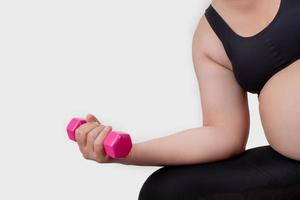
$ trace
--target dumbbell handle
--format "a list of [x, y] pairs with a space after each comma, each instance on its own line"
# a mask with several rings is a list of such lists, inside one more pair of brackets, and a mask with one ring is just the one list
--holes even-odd
[[[110, 131], [105, 138], [103, 142], [104, 149], [106, 154], [113, 158], [119, 158], [126, 157], [129, 153], [132, 147], [132, 143], [129, 134], [119, 131]], [[67, 127], [67, 131], [68, 135], [71, 140], [76, 141], [75, 134], [76, 129], [87, 122], [86, 120], [79, 118], [73, 118], [69, 123]]]

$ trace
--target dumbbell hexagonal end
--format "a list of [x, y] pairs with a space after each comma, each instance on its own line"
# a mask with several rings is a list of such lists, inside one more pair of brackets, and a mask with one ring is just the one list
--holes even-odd
[[121, 158], [126, 157], [129, 153], [132, 147], [132, 142], [130, 137], [127, 133], [119, 131], [110, 131], [106, 137], [104, 141], [104, 149], [107, 155], [108, 155], [113, 158]]
[[87, 122], [86, 121], [86, 120], [79, 118], [73, 118], [69, 123], [67, 126], [67, 131], [68, 135], [71, 140], [76, 141], [75, 136], [75, 132], [78, 127]]

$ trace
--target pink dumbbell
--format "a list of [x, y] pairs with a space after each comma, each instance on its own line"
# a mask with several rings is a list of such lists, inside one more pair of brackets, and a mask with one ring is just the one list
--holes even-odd
[[[106, 154], [113, 158], [119, 158], [126, 157], [129, 153], [132, 147], [132, 143], [129, 134], [119, 131], [110, 131], [107, 135], [103, 142], [104, 148]], [[67, 131], [68, 135], [71, 140], [76, 141], [75, 136], [75, 130], [83, 124], [87, 122], [86, 120], [79, 118], [73, 118], [69, 123], [67, 127]]]

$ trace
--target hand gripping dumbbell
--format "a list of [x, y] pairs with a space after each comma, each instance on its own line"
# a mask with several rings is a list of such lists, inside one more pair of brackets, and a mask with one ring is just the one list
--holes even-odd
[[[129, 134], [119, 131], [110, 131], [105, 138], [103, 143], [104, 149], [106, 154], [113, 158], [119, 158], [126, 157], [129, 153], [132, 147], [132, 143]], [[87, 121], [83, 119], [79, 118], [73, 118], [69, 123], [67, 126], [67, 131], [68, 135], [71, 140], [76, 141], [75, 136], [75, 130], [83, 124], [88, 122]]]

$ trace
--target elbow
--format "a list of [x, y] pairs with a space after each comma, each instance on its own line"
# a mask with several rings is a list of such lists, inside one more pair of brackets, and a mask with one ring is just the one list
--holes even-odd
[[228, 142], [229, 143], [227, 143], [229, 147], [228, 147], [230, 154], [230, 156], [236, 156], [242, 154], [246, 151], [246, 146], [248, 138], [249, 132], [249, 130], [247, 129], [241, 130], [243, 129], [237, 129], [233, 130], [233, 129], [228, 128], [225, 130], [224, 128], [226, 134], [226, 138]]
[[229, 146], [228, 145], [226, 151], [224, 151], [225, 158], [223, 159], [229, 159], [233, 157], [238, 156], [244, 153], [245, 151], [245, 147], [244, 149], [241, 145], [237, 145], [230, 143]]
[[244, 147], [236, 147], [232, 152], [232, 156], [236, 156], [242, 154], [246, 151], [246, 148]]
[[232, 155], [239, 155], [245, 152], [250, 130], [248, 125], [245, 123], [244, 123], [229, 125], [229, 123], [227, 123], [227, 125], [222, 126], [223, 130], [225, 133], [230, 148], [229, 148]]
[[246, 151], [246, 143], [248, 143], [244, 140], [239, 140], [235, 138], [231, 141], [233, 141], [233, 145], [231, 142], [231, 149], [230, 147], [231, 156], [236, 156], [242, 154]]

